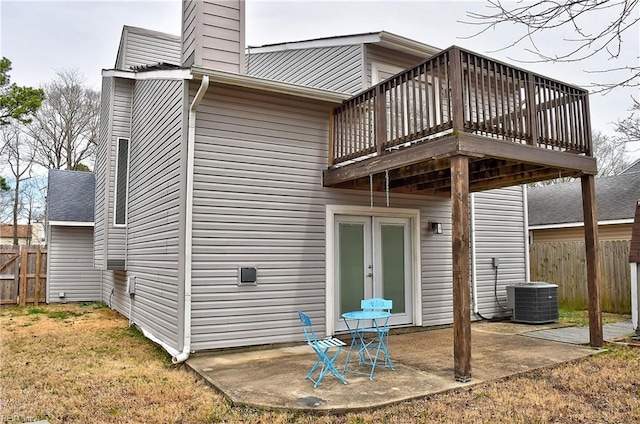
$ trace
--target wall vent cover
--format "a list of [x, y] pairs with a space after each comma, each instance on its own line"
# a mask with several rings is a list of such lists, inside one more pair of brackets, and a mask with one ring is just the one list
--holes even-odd
[[512, 321], [517, 322], [533, 324], [540, 324], [553, 322], [559, 320], [558, 299], [558, 285], [542, 282], [528, 282], [526, 283], [520, 283], [506, 287], [507, 291], [507, 304], [508, 308], [513, 310]]

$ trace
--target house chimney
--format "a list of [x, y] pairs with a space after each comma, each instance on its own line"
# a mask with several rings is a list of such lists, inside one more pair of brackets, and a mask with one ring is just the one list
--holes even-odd
[[194, 66], [230, 72], [245, 73], [245, 33], [244, 29], [245, 17], [245, 7], [244, 0], [182, 0], [183, 9], [182, 34], [182, 66]]

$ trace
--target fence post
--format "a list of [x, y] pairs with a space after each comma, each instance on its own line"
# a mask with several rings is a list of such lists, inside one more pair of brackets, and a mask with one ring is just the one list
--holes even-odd
[[19, 305], [24, 306], [26, 305], [27, 295], [27, 283], [28, 253], [26, 248], [22, 248], [20, 252], [21, 253], [20, 260], [20, 272], [19, 295]]
[[34, 305], [38, 307], [41, 293], [41, 281], [40, 277], [41, 259], [41, 250], [39, 246], [35, 251], [36, 255], [35, 261], [34, 280], [35, 287], [34, 290]]

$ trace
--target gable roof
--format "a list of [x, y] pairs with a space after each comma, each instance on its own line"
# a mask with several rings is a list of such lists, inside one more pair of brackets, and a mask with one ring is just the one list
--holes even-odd
[[640, 263], [640, 199], [636, 205], [635, 217], [634, 222], [632, 229], [632, 234], [631, 239], [630, 250], [629, 261], [632, 262]]
[[640, 159], [637, 160], [627, 168], [620, 173], [622, 174], [629, 174], [640, 173]]
[[263, 45], [261, 46], [248, 46], [248, 50], [253, 54], [298, 49], [341, 46], [363, 44], [375, 44], [401, 52], [421, 57], [427, 57], [439, 53], [442, 49], [405, 37], [385, 31], [372, 32], [335, 36], [304, 40]]
[[95, 185], [95, 178], [94, 174], [90, 172], [74, 171], [51, 169], [49, 171], [47, 197], [47, 219], [50, 224], [56, 222], [93, 223], [94, 219]]
[[[565, 183], [529, 188], [527, 198], [528, 204], [529, 222], [530, 226], [558, 224], [583, 223], [583, 217], [581, 184], [580, 180]], [[640, 199], [640, 173], [635, 173], [606, 177], [596, 178], [595, 182], [598, 213], [598, 221], [629, 220], [633, 219], [637, 200]]]

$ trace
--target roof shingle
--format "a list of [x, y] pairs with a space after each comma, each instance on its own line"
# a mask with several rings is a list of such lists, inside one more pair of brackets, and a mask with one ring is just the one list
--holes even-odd
[[49, 170], [47, 200], [47, 205], [48, 221], [85, 222], [94, 222], [95, 185], [95, 177], [93, 173], [89, 172], [60, 170], [54, 169]]
[[[530, 226], [583, 222], [581, 182], [578, 180], [565, 183], [529, 188], [528, 193], [528, 202], [529, 222]], [[640, 172], [621, 175], [595, 178], [598, 221], [626, 219], [633, 219], [637, 202], [640, 198]]]

